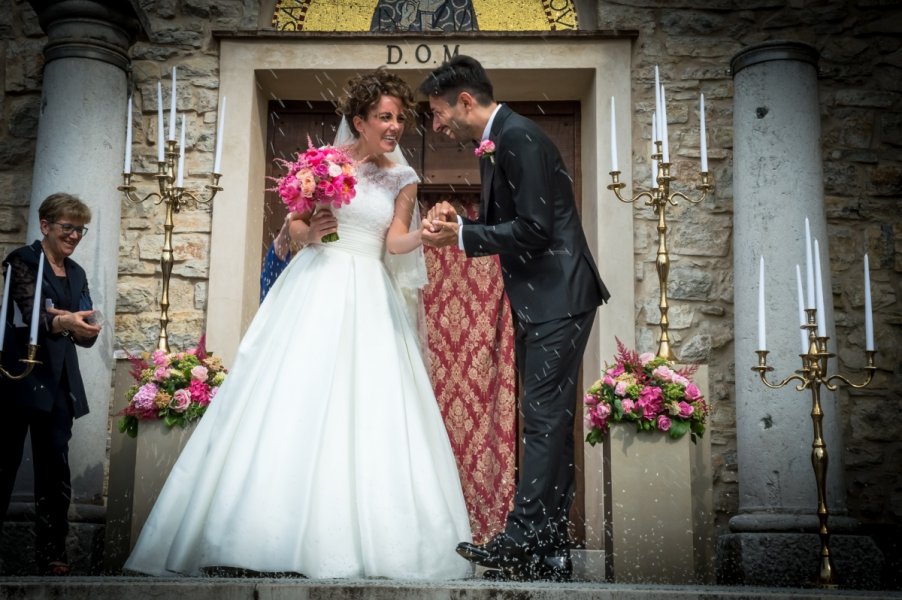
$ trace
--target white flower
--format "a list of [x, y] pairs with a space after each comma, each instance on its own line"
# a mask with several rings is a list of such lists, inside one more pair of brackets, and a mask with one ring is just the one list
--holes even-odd
[[330, 177], [334, 178], [342, 174], [342, 167], [335, 163], [330, 162], [328, 168], [328, 173]]

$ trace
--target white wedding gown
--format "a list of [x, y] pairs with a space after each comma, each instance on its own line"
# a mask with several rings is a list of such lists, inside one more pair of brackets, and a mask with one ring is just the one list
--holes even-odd
[[418, 179], [411, 167], [398, 165], [383, 170], [368, 162], [358, 167], [357, 197], [337, 211], [339, 242], [309, 246], [299, 252], [273, 286], [242, 341], [231, 371], [173, 468], [124, 568], [155, 575], [198, 575], [206, 567], [233, 567], [265, 572], [296, 572], [312, 578], [388, 577], [402, 579], [451, 579], [471, 576], [471, 566], [454, 552], [457, 543], [471, 539], [467, 512], [450, 443], [412, 327], [396, 286], [382, 263], [385, 234], [393, 216], [394, 199], [400, 188]]

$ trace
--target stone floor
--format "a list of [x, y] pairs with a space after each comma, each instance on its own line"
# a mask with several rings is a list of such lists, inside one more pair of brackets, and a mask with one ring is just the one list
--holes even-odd
[[439, 583], [430, 583], [376, 580], [309, 581], [300, 579], [212, 578], [190, 578], [174, 580], [144, 578], [110, 577], [27, 578], [0, 578], [0, 600], [37, 600], [52, 599], [79, 600], [158, 600], [168, 598], [190, 598], [194, 600], [370, 600], [579, 600], [586, 599], [611, 600], [754, 600], [758, 599], [779, 600], [868, 600], [902, 598], [902, 592], [710, 586], [685, 586], [585, 583], [500, 583], [474, 579]]

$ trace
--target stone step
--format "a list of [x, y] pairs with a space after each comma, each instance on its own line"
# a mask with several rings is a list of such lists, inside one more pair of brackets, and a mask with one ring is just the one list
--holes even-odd
[[154, 579], [142, 577], [96, 577], [36, 578], [0, 578], [0, 600], [34, 600], [52, 598], [71, 600], [158, 600], [164, 598], [190, 598], [194, 600], [361, 600], [508, 600], [697, 600], [701, 599], [722, 600], [869, 600], [902, 598], [902, 592], [748, 587], [609, 584], [595, 582], [573, 583], [501, 583], [475, 579], [438, 583], [409, 582], [382, 580], [349, 580], [309, 581], [300, 579], [214, 578]]

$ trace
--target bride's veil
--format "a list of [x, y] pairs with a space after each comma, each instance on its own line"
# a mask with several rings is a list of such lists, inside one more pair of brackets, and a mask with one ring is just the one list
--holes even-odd
[[[421, 290], [428, 282], [423, 246], [421, 245], [407, 254], [392, 254], [386, 251], [383, 261], [387, 269], [399, 287], [407, 309], [407, 315], [418, 334], [421, 352], [429, 369], [429, 358], [424, 305]], [[348, 146], [355, 141], [347, 119], [342, 116], [334, 141], [336, 147]], [[384, 155], [394, 163], [409, 166], [408, 162], [404, 156], [398, 143], [393, 151]], [[421, 220], [419, 203], [415, 198], [410, 224], [410, 228], [418, 228]]]

